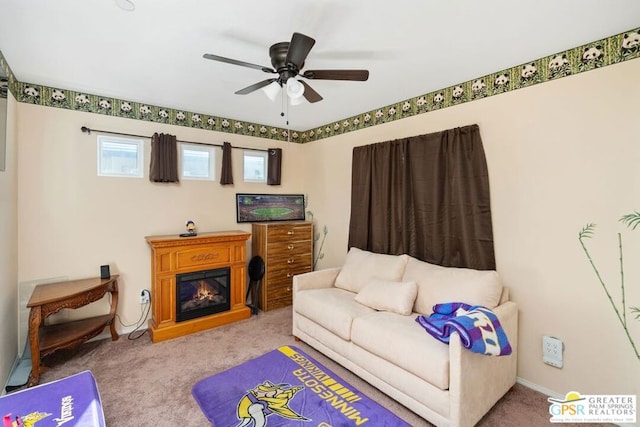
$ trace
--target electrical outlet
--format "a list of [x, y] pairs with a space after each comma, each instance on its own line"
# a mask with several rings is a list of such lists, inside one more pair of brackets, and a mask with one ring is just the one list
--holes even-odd
[[542, 344], [543, 362], [552, 366], [559, 368], [563, 368], [563, 342], [559, 339], [554, 337], [548, 336], [542, 336]]
[[150, 302], [150, 295], [149, 290], [145, 289], [144, 288], [141, 292], [140, 297], [140, 304], [146, 304]]

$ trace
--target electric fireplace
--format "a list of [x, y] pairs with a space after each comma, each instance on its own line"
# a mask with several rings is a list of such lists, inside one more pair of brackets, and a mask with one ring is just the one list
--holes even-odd
[[[151, 317], [148, 324], [148, 329], [152, 342], [156, 343], [251, 318], [251, 310], [246, 304], [246, 294], [247, 265], [246, 256], [247, 241], [251, 236], [250, 232], [235, 230], [227, 231], [199, 232], [196, 236], [184, 237], [173, 235], [145, 236], [145, 239], [151, 247]], [[182, 310], [182, 305], [177, 289], [177, 275], [194, 273], [229, 268], [230, 276], [227, 281], [219, 277], [214, 284], [219, 292], [228, 292], [227, 298], [230, 309], [189, 319], [181, 314], [181, 321], [177, 321], [177, 311], [186, 311], [191, 316], [203, 313], [198, 311], [192, 313], [188, 305]], [[226, 308], [224, 304], [215, 309]]]
[[212, 314], [230, 310], [230, 267], [221, 268], [181, 274], [176, 274], [176, 322], [180, 322]]

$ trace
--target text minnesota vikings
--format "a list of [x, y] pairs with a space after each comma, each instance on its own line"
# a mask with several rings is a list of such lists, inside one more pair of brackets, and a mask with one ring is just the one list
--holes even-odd
[[292, 372], [305, 386], [333, 407], [337, 409], [350, 420], [354, 420], [356, 425], [360, 425], [367, 422], [369, 418], [363, 418], [358, 410], [349, 405], [362, 399], [361, 397], [339, 383], [309, 360], [297, 353], [286, 354], [295, 362], [302, 367]]

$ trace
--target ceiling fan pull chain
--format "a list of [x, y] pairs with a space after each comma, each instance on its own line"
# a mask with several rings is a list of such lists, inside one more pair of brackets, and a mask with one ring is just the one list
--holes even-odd
[[284, 107], [285, 103], [285, 100], [286, 94], [284, 90], [282, 90], [281, 93], [281, 117], [285, 117]]

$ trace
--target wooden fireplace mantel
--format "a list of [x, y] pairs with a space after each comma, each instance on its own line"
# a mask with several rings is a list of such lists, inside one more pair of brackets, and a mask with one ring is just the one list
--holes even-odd
[[[218, 232], [200, 233], [196, 236], [182, 237], [175, 235], [151, 236], [144, 237], [152, 249], [151, 270], [152, 279], [151, 286], [151, 317], [148, 326], [153, 343], [212, 328], [247, 318], [251, 315], [250, 308], [245, 305], [245, 298], [247, 267], [246, 262], [246, 242], [252, 233], [235, 230]], [[230, 267], [230, 310], [176, 323], [176, 274], [219, 268]]]

